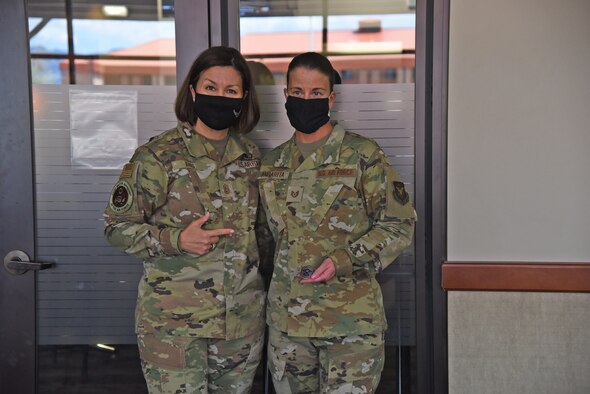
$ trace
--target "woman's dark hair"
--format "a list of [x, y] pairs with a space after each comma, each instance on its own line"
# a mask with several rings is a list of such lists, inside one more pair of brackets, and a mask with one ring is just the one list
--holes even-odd
[[287, 87], [289, 84], [290, 73], [295, 69], [301, 67], [311, 70], [316, 70], [327, 76], [329, 78], [330, 86], [330, 91], [332, 91], [336, 78], [337, 73], [332, 66], [329, 60], [324, 56], [315, 52], [308, 52], [297, 55], [293, 58], [288, 66], [287, 77]]
[[190, 85], [196, 90], [197, 82], [204, 71], [215, 66], [231, 66], [241, 75], [242, 81], [242, 91], [246, 94], [239, 119], [236, 125], [237, 131], [241, 133], [247, 133], [251, 131], [257, 123], [260, 117], [260, 111], [254, 85], [252, 81], [251, 74], [246, 61], [240, 53], [234, 48], [217, 46], [209, 48], [201, 53], [192, 64], [190, 69], [178, 91], [175, 104], [175, 112], [178, 120], [195, 125], [197, 118], [194, 109], [194, 103], [189, 88]]

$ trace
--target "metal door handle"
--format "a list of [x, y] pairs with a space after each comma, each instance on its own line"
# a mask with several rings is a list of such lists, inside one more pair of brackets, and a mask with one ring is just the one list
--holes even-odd
[[4, 265], [6, 270], [10, 273], [14, 275], [20, 275], [25, 273], [30, 270], [42, 270], [54, 267], [55, 263], [53, 262], [38, 262], [30, 261], [29, 256], [25, 252], [18, 250], [13, 250], [8, 253], [4, 258]]

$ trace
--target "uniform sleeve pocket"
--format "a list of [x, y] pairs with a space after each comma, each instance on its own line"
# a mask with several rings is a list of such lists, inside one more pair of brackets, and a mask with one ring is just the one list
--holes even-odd
[[157, 367], [170, 370], [180, 370], [186, 367], [185, 347], [187, 343], [185, 338], [173, 337], [159, 338], [150, 334], [142, 334], [138, 336], [138, 346], [141, 359]]

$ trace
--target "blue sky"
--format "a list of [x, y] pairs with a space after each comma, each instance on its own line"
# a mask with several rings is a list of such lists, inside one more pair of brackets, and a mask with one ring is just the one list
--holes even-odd
[[[114, 20], [84, 20], [73, 20], [74, 36], [74, 46], [76, 54], [86, 55], [95, 54], [105, 54], [117, 49], [132, 47], [159, 38], [175, 38], [174, 21], [136, 21]], [[257, 17], [241, 18], [240, 30], [242, 35], [254, 33], [269, 33], [283, 31], [319, 31], [322, 27], [322, 20], [320, 16], [311, 17]], [[34, 53], [40, 51], [35, 48], [44, 48], [44, 52], [63, 54], [67, 52], [67, 31], [65, 19], [52, 19], [31, 41], [31, 48]], [[356, 29], [359, 19], [374, 18], [381, 19], [383, 28], [406, 28], [415, 26], [415, 14], [393, 14], [391, 15], [366, 15], [334, 16], [328, 17], [328, 26], [330, 30], [351, 29]], [[29, 18], [29, 27], [30, 31], [40, 22], [40, 18]]]

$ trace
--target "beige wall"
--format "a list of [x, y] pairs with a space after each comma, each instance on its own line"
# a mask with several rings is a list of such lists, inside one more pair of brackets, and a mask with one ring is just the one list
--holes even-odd
[[590, 1], [586, 0], [451, 0], [449, 85], [448, 210], [448, 256], [450, 260], [477, 260], [590, 261]]
[[515, 293], [495, 292], [451, 292], [448, 297], [449, 343], [449, 393], [482, 394], [488, 393], [509, 394], [543, 394], [585, 394], [590, 393], [590, 337], [588, 325], [590, 321], [590, 297], [586, 294]]
[[[452, 261], [557, 261], [590, 262], [590, 21], [590, 0], [498, 0], [451, 0], [450, 28], [448, 146], [448, 259]], [[590, 393], [590, 294], [497, 293], [451, 292], [448, 299], [449, 321], [449, 392], [454, 393]]]

